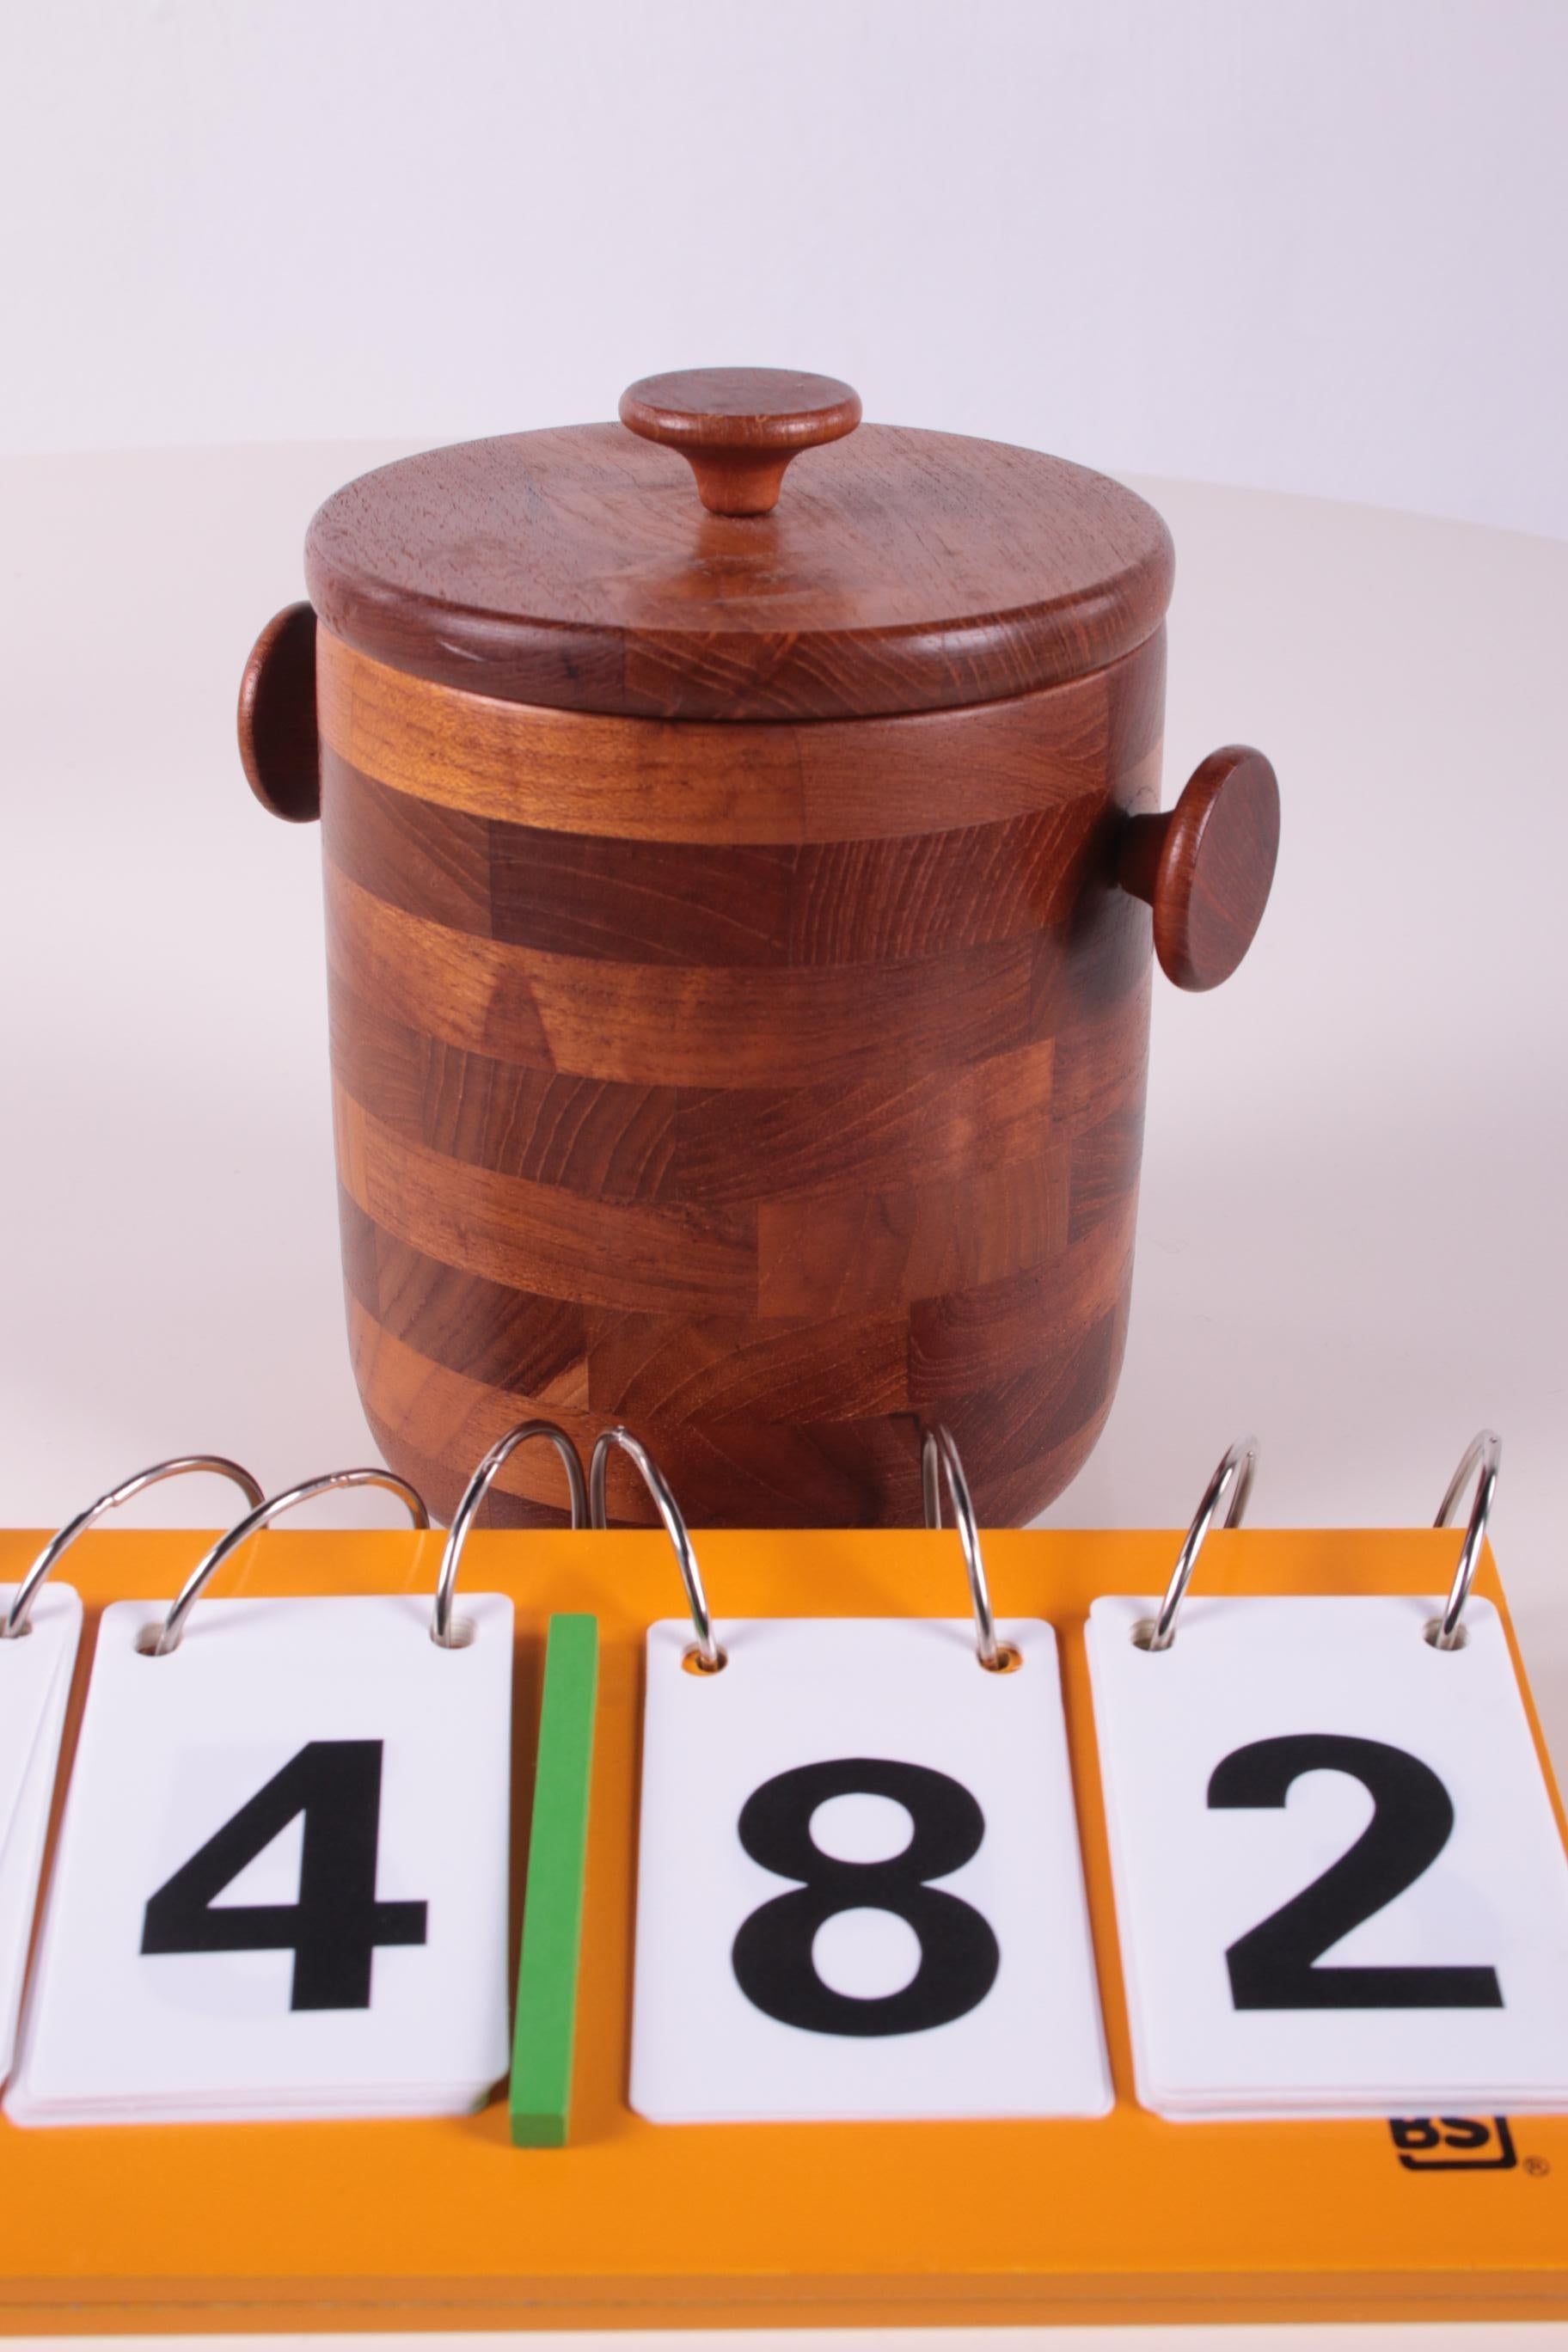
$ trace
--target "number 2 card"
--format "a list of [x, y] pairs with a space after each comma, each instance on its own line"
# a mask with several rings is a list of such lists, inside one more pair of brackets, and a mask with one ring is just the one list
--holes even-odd
[[1463, 1647], [1440, 1652], [1424, 1635], [1436, 1604], [1414, 1596], [1190, 1599], [1170, 1648], [1152, 1653], [1132, 1638], [1152, 1604], [1118, 1596], [1094, 1601], [1087, 1636], [1139, 2098], [1161, 2115], [1181, 2117], [1550, 2110], [1568, 2105], [1568, 1864], [1498, 1612], [1483, 1599], [1468, 1602]]
[[658, 1622], [648, 1633], [631, 2087], [633, 2108], [658, 2123], [1103, 2115], [1111, 2100], [1082, 1882], [1054, 1633], [1041, 1621], [1012, 1621], [997, 1629], [1019, 1662], [1011, 1673], [982, 1668], [969, 1620], [773, 1620], [726, 1622], [721, 1672], [691, 1672], [688, 1622]]

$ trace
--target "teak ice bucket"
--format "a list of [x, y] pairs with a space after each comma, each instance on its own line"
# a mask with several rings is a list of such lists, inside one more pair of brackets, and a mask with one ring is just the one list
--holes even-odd
[[[241, 754], [257, 796], [288, 819], [322, 818], [343, 1256], [354, 1370], [376, 1441], [445, 1516], [489, 1442], [536, 1412], [586, 1444], [616, 1420], [650, 1445], [694, 1524], [866, 1524], [919, 1519], [921, 1424], [950, 1424], [984, 1521], [1023, 1522], [1072, 1478], [1108, 1412], [1125, 1340], [1144, 1092], [1152, 948], [1178, 985], [1208, 988], [1236, 968], [1261, 918], [1276, 856], [1279, 803], [1269, 762], [1241, 746], [1211, 754], [1168, 814], [1157, 814], [1171, 541], [1153, 509], [1104, 477], [1026, 450], [954, 436], [860, 424], [857, 395], [831, 378], [724, 368], [645, 379], [623, 397], [619, 421], [442, 448], [376, 471], [328, 499], [306, 541], [309, 595], [262, 632], [240, 689]], [[549, 1448], [515, 1453], [495, 1491], [500, 1517], [557, 1521], [564, 1500]], [[611, 1514], [642, 1520], [649, 1500], [617, 1454]]]

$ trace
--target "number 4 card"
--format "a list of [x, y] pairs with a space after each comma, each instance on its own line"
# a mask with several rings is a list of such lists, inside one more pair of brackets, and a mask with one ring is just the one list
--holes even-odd
[[1469, 1601], [1463, 1647], [1439, 1651], [1424, 1636], [1434, 1605], [1416, 1598], [1193, 1598], [1170, 1648], [1154, 1653], [1133, 1639], [1150, 1602], [1103, 1596], [1093, 1603], [1087, 1636], [1139, 2098], [1169, 2117], [1550, 2110], [1568, 2105], [1568, 1865], [1500, 1618], [1489, 1602]]
[[155, 1657], [140, 1646], [163, 1620], [164, 1605], [121, 1601], [104, 1612], [16, 2079], [5, 2102], [14, 2121], [44, 2124], [462, 2112], [481, 2102], [507, 2063], [507, 1912], [512, 1603], [505, 1596], [465, 1598], [466, 1644], [447, 1649], [431, 1641], [429, 1601], [416, 1598], [200, 1601], [176, 1650]]
[[688, 1622], [658, 1622], [648, 1633], [631, 2105], [658, 2123], [1102, 2115], [1111, 2103], [1081, 1876], [1054, 1634], [1045, 1622], [1016, 1620], [997, 1629], [1020, 1661], [1011, 1673], [982, 1668], [971, 1622], [830, 1619], [727, 1622], [721, 1671], [689, 1671]]

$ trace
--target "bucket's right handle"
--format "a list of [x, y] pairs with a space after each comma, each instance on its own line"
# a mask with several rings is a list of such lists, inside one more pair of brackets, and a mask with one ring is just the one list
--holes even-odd
[[258, 635], [243, 671], [237, 708], [238, 743], [245, 774], [258, 800], [271, 813], [291, 823], [310, 822], [320, 816], [320, 755], [316, 711], [316, 615], [309, 603], [298, 603], [279, 612]]
[[1256, 934], [1268, 898], [1277, 862], [1280, 818], [1279, 787], [1273, 766], [1260, 751], [1234, 744], [1212, 752], [1195, 770], [1172, 811], [1129, 818], [1120, 845], [1118, 877], [1122, 887], [1152, 906], [1154, 947], [1163, 969], [1174, 983], [1190, 991], [1217, 986], [1237, 969]]

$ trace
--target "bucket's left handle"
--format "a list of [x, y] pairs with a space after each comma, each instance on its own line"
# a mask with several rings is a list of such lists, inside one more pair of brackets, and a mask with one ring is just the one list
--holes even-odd
[[258, 800], [271, 813], [289, 822], [306, 823], [321, 815], [320, 752], [316, 712], [316, 615], [309, 603], [297, 603], [278, 613], [258, 635], [245, 666], [238, 697], [237, 729], [240, 755], [246, 776]]

